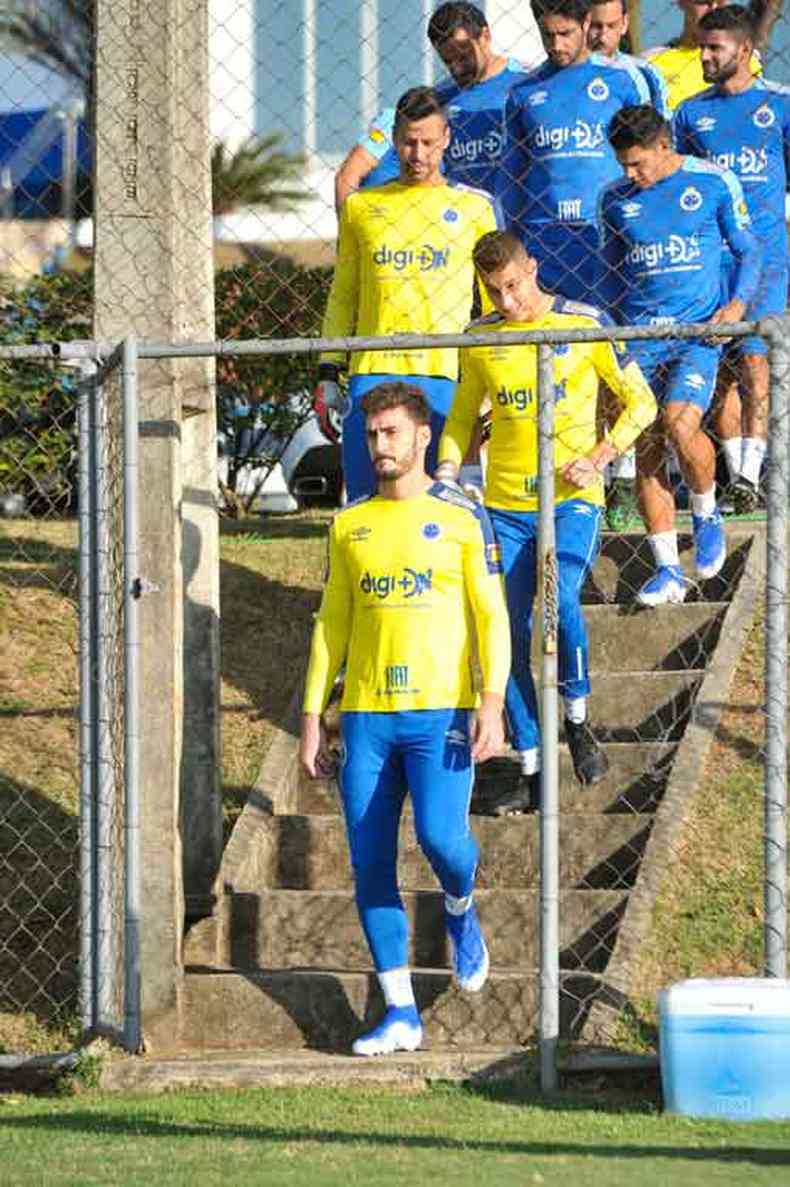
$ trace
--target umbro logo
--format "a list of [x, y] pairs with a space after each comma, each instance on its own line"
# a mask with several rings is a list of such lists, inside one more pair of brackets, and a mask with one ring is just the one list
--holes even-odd
[[622, 209], [623, 215], [626, 219], [634, 219], [640, 214], [642, 207], [640, 203], [628, 201], [628, 202], [623, 203]]
[[527, 106], [536, 107], [544, 104], [548, 98], [548, 92], [544, 90], [540, 90], [534, 92], [527, 97]]
[[696, 390], [700, 390], [706, 386], [706, 379], [701, 373], [688, 373], [685, 377], [685, 384]]
[[695, 121], [695, 127], [702, 132], [707, 132], [712, 130], [716, 125], [716, 121], [714, 117], [704, 116]]

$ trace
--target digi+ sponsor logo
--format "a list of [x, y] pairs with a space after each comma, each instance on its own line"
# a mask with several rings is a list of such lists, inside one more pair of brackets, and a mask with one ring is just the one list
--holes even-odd
[[663, 241], [636, 244], [629, 252], [626, 258], [628, 263], [634, 265], [645, 264], [649, 269], [664, 266], [670, 268], [689, 264], [699, 259], [701, 255], [698, 235], [694, 234], [690, 236], [673, 234]]
[[519, 412], [523, 412], [528, 406], [534, 404], [535, 398], [533, 389], [529, 388], [525, 388], [511, 389], [504, 386], [496, 393], [496, 399], [498, 404], [503, 407], [515, 407]]
[[448, 267], [450, 248], [439, 249], [424, 243], [419, 249], [401, 248], [391, 249], [385, 243], [373, 252], [373, 263], [380, 267], [391, 267], [397, 272], [401, 272], [405, 269], [416, 265], [422, 273]]
[[539, 125], [535, 132], [533, 139], [535, 147], [557, 152], [571, 145], [573, 151], [581, 152], [600, 148], [605, 143], [605, 130], [602, 122], [592, 123], [578, 119], [573, 126], [555, 126]]
[[768, 163], [767, 149], [763, 148], [755, 149], [748, 146], [742, 146], [738, 152], [734, 151], [710, 155], [710, 160], [721, 168], [730, 169], [743, 178], [750, 178], [763, 174], [767, 171]]
[[472, 165], [479, 160], [495, 160], [501, 156], [504, 144], [504, 136], [500, 131], [492, 130], [482, 137], [463, 140], [459, 138], [452, 141], [449, 151], [450, 158], [455, 162], [465, 162]]
[[418, 597], [432, 590], [433, 573], [431, 568], [421, 572], [406, 566], [400, 574], [377, 574], [366, 571], [359, 581], [360, 590], [366, 594], [371, 594], [383, 601], [393, 595], [398, 595], [406, 599]]

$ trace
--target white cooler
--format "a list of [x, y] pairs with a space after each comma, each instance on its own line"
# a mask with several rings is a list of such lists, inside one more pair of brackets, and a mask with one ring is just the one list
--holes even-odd
[[746, 1120], [790, 1118], [790, 980], [749, 978], [685, 979], [658, 994], [661, 1075], [665, 1109], [670, 1112], [697, 1116]]

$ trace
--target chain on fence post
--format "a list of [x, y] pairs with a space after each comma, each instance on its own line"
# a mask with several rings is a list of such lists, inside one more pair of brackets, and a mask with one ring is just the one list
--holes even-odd
[[129, 1051], [139, 1051], [141, 1044], [141, 975], [140, 960], [141, 886], [139, 752], [140, 732], [139, 709], [139, 672], [140, 644], [138, 628], [138, 603], [142, 592], [139, 571], [138, 478], [138, 393], [137, 344], [134, 337], [126, 337], [122, 350], [123, 466], [124, 478], [123, 505], [124, 547], [124, 805], [124, 887], [125, 891], [124, 958], [124, 1043]]
[[764, 975], [772, 977], [787, 977], [787, 607], [788, 579], [787, 570], [788, 490], [790, 379], [789, 320], [772, 318], [766, 327], [770, 350], [771, 393], [768, 438], [766, 569], [766, 736], [764, 790]]
[[544, 1094], [557, 1089], [557, 1047], [559, 1036], [559, 827], [558, 686], [557, 640], [558, 620], [558, 581], [554, 513], [554, 405], [553, 348], [543, 343], [538, 349], [539, 579], [541, 594], [541, 708], [540, 859], [540, 1004], [539, 1008], [540, 1084]]

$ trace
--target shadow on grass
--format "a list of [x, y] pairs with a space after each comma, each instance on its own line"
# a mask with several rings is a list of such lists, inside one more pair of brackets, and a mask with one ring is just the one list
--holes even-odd
[[[432, 1135], [412, 1135], [387, 1132], [326, 1130], [317, 1127], [223, 1124], [212, 1121], [205, 1124], [162, 1122], [138, 1115], [125, 1118], [112, 1114], [86, 1110], [62, 1115], [26, 1117], [4, 1117], [5, 1129], [46, 1129], [63, 1134], [93, 1134], [103, 1139], [115, 1136], [132, 1136], [136, 1138], [194, 1138], [234, 1141], [255, 1141], [288, 1145], [300, 1142], [329, 1146], [345, 1146], [410, 1150], [434, 1150], [567, 1158], [572, 1155], [586, 1158], [621, 1159], [667, 1158], [679, 1161], [741, 1163], [762, 1166], [790, 1166], [790, 1151], [743, 1145], [722, 1148], [718, 1145], [700, 1146], [613, 1142], [606, 1144], [561, 1141], [457, 1138]], [[566, 1111], [567, 1105], [557, 1104], [556, 1109]]]

